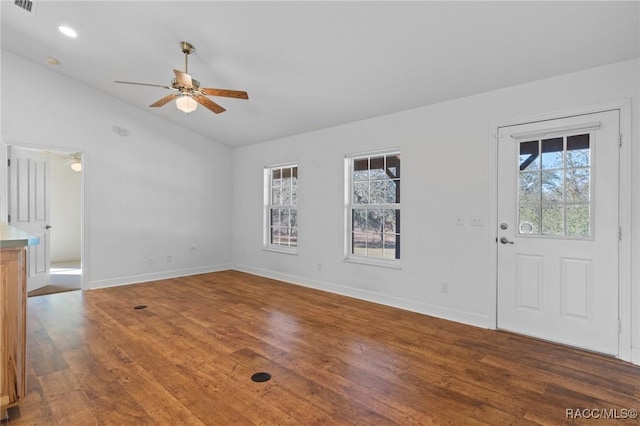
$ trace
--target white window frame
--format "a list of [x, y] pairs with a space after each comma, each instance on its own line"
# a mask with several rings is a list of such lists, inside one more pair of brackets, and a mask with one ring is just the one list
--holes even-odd
[[[263, 221], [263, 249], [265, 250], [289, 254], [297, 254], [298, 250], [298, 242], [296, 238], [296, 246], [288, 245], [275, 244], [271, 242], [271, 210], [275, 208], [287, 208], [296, 211], [296, 218], [298, 209], [297, 202], [297, 195], [295, 200], [290, 204], [272, 204], [272, 174], [274, 170], [296, 168], [296, 176], [298, 172], [298, 167], [297, 163], [287, 163], [283, 164], [278, 164], [264, 167], [264, 198]], [[298, 227], [296, 225], [296, 237]]]
[[[399, 269], [401, 268], [401, 259], [388, 259], [356, 254], [353, 253], [352, 241], [353, 219], [352, 212], [353, 204], [353, 165], [355, 160], [366, 158], [373, 158], [392, 155], [401, 155], [400, 149], [396, 148], [392, 149], [380, 150], [345, 155], [345, 161], [344, 198], [345, 204], [344, 215], [345, 213], [344, 242], [344, 261], [349, 262]], [[400, 210], [400, 215], [402, 215], [401, 202], [399, 203], [367, 204], [375, 209], [387, 209]], [[399, 231], [398, 235], [401, 236], [403, 233]]]

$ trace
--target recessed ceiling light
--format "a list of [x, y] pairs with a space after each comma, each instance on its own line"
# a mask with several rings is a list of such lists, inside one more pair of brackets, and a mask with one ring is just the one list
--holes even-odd
[[59, 61], [56, 59], [52, 57], [48, 57], [47, 59], [47, 63], [49, 63], [51, 65], [59, 65]]
[[59, 31], [65, 35], [72, 38], [76, 38], [77, 36], [77, 34], [75, 30], [67, 26], [62, 25], [64, 26], [58, 26]]

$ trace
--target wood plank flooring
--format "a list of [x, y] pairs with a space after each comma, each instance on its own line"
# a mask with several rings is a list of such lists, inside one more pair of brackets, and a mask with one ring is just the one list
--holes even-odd
[[[11, 409], [8, 425], [332, 425], [440, 425], [577, 424], [581, 421], [566, 418], [566, 409], [599, 409], [622, 415], [624, 409], [640, 409], [640, 368], [614, 359], [506, 333], [486, 330], [233, 271], [215, 273], [87, 292], [69, 292], [28, 299], [27, 396], [19, 409]], [[269, 371], [272, 380], [262, 383], [251, 382], [252, 373]], [[615, 424], [638, 424], [638, 419], [625, 419]], [[584, 421], [591, 425], [608, 423], [603, 419]], [[147, 305], [146, 309], [133, 309], [137, 305]]]

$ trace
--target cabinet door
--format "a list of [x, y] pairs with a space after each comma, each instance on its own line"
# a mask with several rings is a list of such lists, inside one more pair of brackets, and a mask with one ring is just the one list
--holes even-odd
[[25, 396], [26, 310], [26, 291], [25, 248], [20, 248], [0, 250], [0, 308], [1, 312], [0, 321], [0, 401], [2, 410], [18, 404]]

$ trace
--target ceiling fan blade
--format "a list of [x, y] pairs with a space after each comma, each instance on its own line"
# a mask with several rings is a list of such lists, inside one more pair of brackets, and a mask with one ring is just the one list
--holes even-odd
[[151, 84], [143, 83], [132, 82], [122, 81], [114, 81], [115, 83], [126, 84], [139, 85], [146, 86], [159, 87], [167, 89], [172, 89], [171, 87], [164, 85]]
[[190, 75], [184, 72], [174, 69], [174, 73], [176, 76], [177, 81], [181, 84], [187, 87], [191, 88], [193, 84], [192, 79]]
[[218, 96], [234, 98], [239, 99], [248, 99], [248, 95], [246, 91], [230, 90], [225, 89], [207, 88], [203, 88], [199, 90], [201, 90], [204, 94], [212, 96]]
[[166, 96], [161, 99], [150, 105], [148, 106], [153, 107], [160, 107], [166, 104], [174, 99], [179, 95], [175, 94], [171, 94], [167, 96]]
[[197, 102], [213, 112], [217, 114], [221, 113], [225, 111], [225, 108], [224, 108], [216, 103], [207, 98], [203, 96], [193, 96], [193, 97]]

